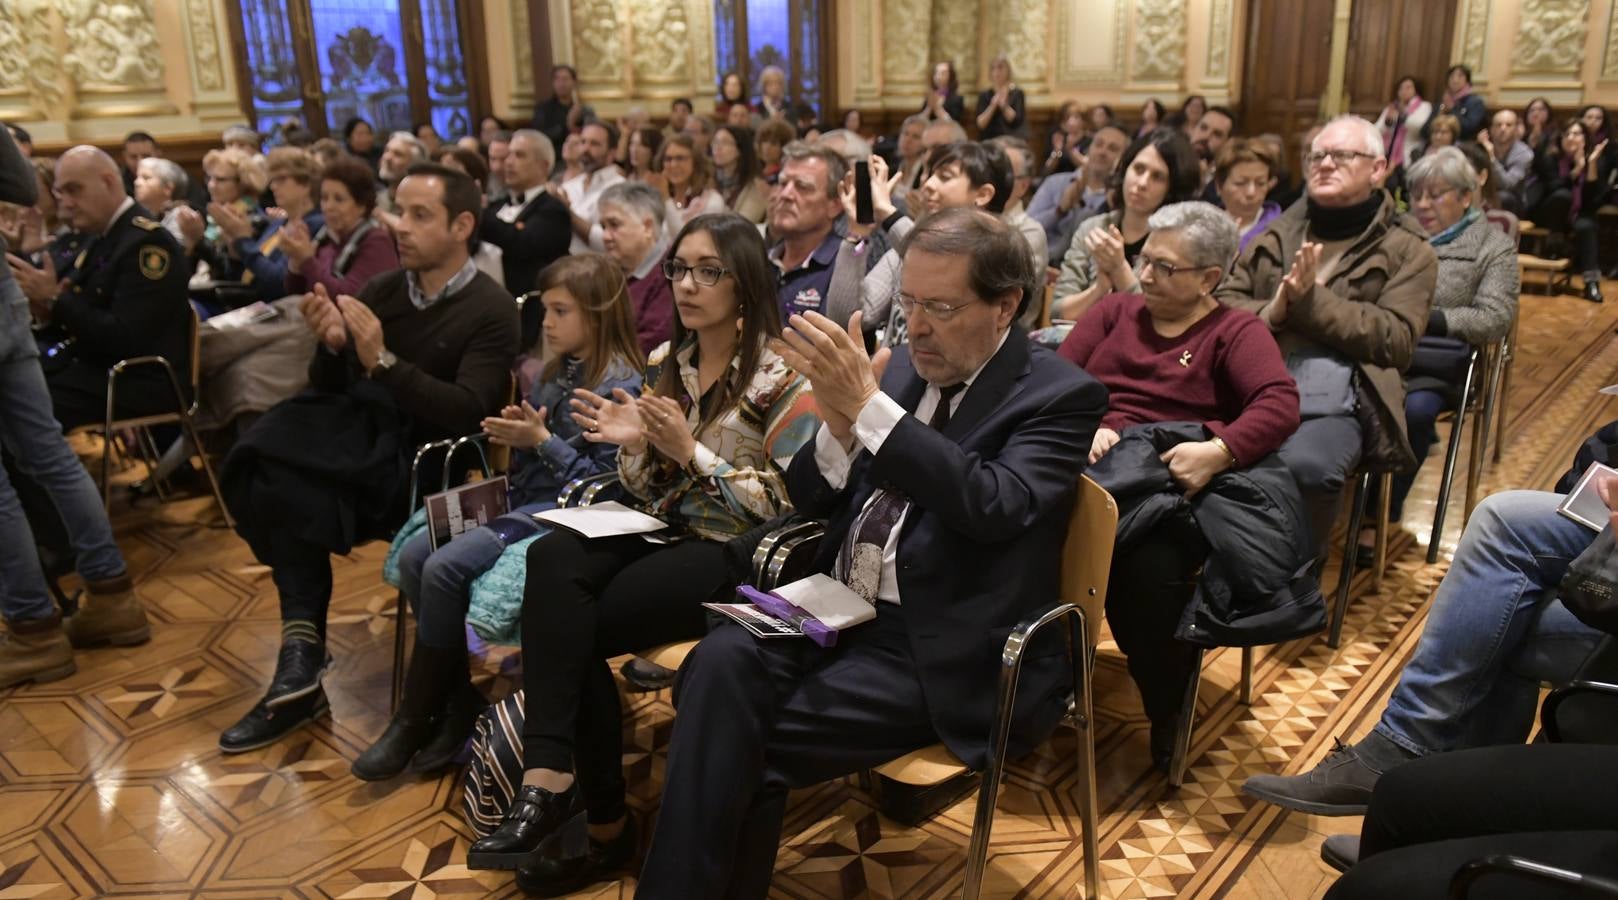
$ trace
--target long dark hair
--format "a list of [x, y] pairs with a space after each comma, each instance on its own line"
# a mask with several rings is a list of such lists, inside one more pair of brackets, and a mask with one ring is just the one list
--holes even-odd
[[[717, 131], [727, 133], [734, 141], [738, 149], [738, 158], [736, 163], [734, 181], [723, 195], [727, 206], [732, 206], [739, 195], [755, 180], [761, 177], [761, 167], [758, 160], [755, 141], [752, 130], [746, 127], [726, 124], [718, 127]], [[717, 181], [718, 168], [715, 164], [715, 176]], [[713, 145], [710, 140], [710, 160]]]
[[[691, 398], [692, 404], [702, 404], [695, 436], [700, 436], [718, 417], [739, 403], [759, 364], [766, 341], [781, 334], [780, 306], [774, 276], [757, 226], [733, 212], [700, 214], [681, 229], [670, 246], [668, 257], [674, 258], [687, 236], [700, 232], [708, 234], [732, 280], [742, 329], [735, 351], [740, 365], [734, 369], [728, 367], [707, 403], [701, 398]], [[670, 357], [663, 362], [656, 386], [656, 394], [678, 400], [685, 391], [674, 355], [691, 334], [676, 314], [673, 324]]]
[[1165, 126], [1158, 128], [1134, 141], [1125, 151], [1113, 175], [1108, 192], [1108, 197], [1112, 210], [1123, 212], [1123, 186], [1125, 177], [1135, 158], [1147, 147], [1154, 147], [1166, 165], [1169, 174], [1166, 194], [1159, 207], [1194, 199], [1201, 186], [1201, 163], [1190, 143], [1178, 128]]

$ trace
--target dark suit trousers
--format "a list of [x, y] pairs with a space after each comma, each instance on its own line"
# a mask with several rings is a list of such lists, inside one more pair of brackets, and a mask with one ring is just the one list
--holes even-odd
[[625, 814], [621, 704], [607, 659], [669, 642], [701, 638], [707, 626], [702, 603], [712, 600], [729, 578], [721, 542], [692, 539], [671, 546], [655, 545], [635, 536], [588, 540], [558, 529], [533, 542], [528, 551], [522, 625], [525, 701], [524, 768], [575, 772], [591, 823], [608, 824]]
[[1141, 694], [1146, 715], [1158, 727], [1173, 726], [1183, 705], [1185, 690], [1197, 663], [1197, 648], [1174, 638], [1176, 628], [1197, 587], [1197, 572], [1208, 556], [1208, 546], [1198, 526], [1186, 515], [1164, 521], [1128, 550], [1113, 557], [1105, 614], [1120, 649], [1126, 656], [1129, 671]]
[[681, 667], [673, 695], [677, 708], [657, 829], [640, 877], [637, 898], [764, 898], [777, 855], [788, 789], [813, 785], [877, 765], [937, 741], [902, 618], [897, 608], [879, 603], [879, 618], [840, 635], [838, 647], [827, 649], [798, 638], [759, 640], [739, 626], [726, 625], [706, 636]]
[[[1431, 755], [1397, 767], [1378, 779], [1362, 829], [1360, 862], [1327, 893], [1328, 900], [1398, 897], [1420, 900], [1445, 898], [1450, 877], [1466, 862], [1501, 852], [1588, 874], [1618, 879], [1618, 781], [1611, 776], [1618, 763], [1618, 747], [1603, 745], [1533, 744], [1488, 747]], [[1469, 897], [1513, 899], [1577, 896], [1572, 891], [1547, 887], [1509, 875], [1489, 875], [1479, 882]]]

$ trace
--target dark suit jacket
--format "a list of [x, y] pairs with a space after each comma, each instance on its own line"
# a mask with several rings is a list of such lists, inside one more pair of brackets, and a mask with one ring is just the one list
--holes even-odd
[[[1025, 617], [1053, 606], [1058, 597], [1060, 556], [1077, 481], [1083, 470], [1092, 438], [1107, 405], [1107, 392], [1100, 383], [1048, 350], [1030, 345], [1026, 333], [1017, 327], [967, 392], [945, 430], [935, 431], [911, 414], [903, 418], [875, 456], [862, 449], [854, 460], [846, 489], [834, 492], [818, 471], [812, 441], [797, 453], [786, 476], [789, 493], [798, 512], [831, 520], [816, 565], [829, 572], [857, 514], [879, 484], [913, 498], [898, 543], [898, 573], [902, 613], [935, 729], [952, 752], [975, 768], [984, 762], [995, 701], [998, 661], [1010, 630]], [[1052, 632], [1031, 650], [1021, 677], [1012, 738], [1015, 753], [1033, 748], [1059, 719], [1067, 672], [1059, 638]], [[927, 386], [912, 366], [907, 346], [896, 350], [881, 383], [885, 393], [913, 413]]]
[[[500, 221], [497, 214], [509, 204], [509, 197], [484, 208], [479, 228], [479, 238], [502, 249], [502, 264], [505, 288], [515, 297], [534, 290], [538, 274], [552, 262], [568, 253], [572, 235], [570, 214], [564, 203], [545, 191], [530, 202], [514, 223]], [[539, 303], [526, 303], [523, 310], [522, 347], [525, 351], [533, 347], [537, 340], [543, 308]]]

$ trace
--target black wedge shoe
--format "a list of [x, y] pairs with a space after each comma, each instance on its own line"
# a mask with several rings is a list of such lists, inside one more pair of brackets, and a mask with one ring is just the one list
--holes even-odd
[[627, 814], [623, 830], [618, 837], [608, 842], [588, 841], [588, 850], [582, 855], [559, 859], [545, 859], [517, 870], [516, 883], [527, 895], [541, 897], [557, 897], [575, 893], [593, 884], [619, 877], [631, 868], [638, 846], [638, 835], [633, 816]]
[[569, 857], [581, 856], [588, 851], [587, 826], [577, 784], [558, 794], [530, 785], [522, 785], [500, 825], [492, 834], [476, 842], [469, 849], [466, 866], [473, 869], [512, 870], [537, 863], [549, 853]]

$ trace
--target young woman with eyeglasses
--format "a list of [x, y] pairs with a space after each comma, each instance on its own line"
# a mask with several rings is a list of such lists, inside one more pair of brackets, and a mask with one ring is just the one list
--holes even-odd
[[[681, 230], [663, 267], [673, 286], [677, 314], [672, 341], [652, 352], [644, 395], [576, 393], [572, 411], [587, 440], [618, 445], [618, 470], [628, 502], [669, 523], [673, 543], [651, 543], [635, 535], [586, 539], [559, 529], [539, 539], [529, 548], [522, 628], [524, 659], [524, 779], [511, 808], [495, 833], [471, 846], [468, 865], [474, 868], [518, 868], [519, 886], [547, 896], [570, 892], [629, 864], [637, 848], [636, 831], [625, 804], [619, 695], [606, 659], [664, 643], [701, 637], [705, 631], [704, 601], [725, 599], [732, 589], [724, 543], [789, 509], [780, 463], [812, 439], [819, 423], [808, 383], [766, 345], [782, 329], [774, 279], [757, 227], [733, 214], [700, 215]], [[545, 857], [553, 846], [562, 848], [562, 860]]]

